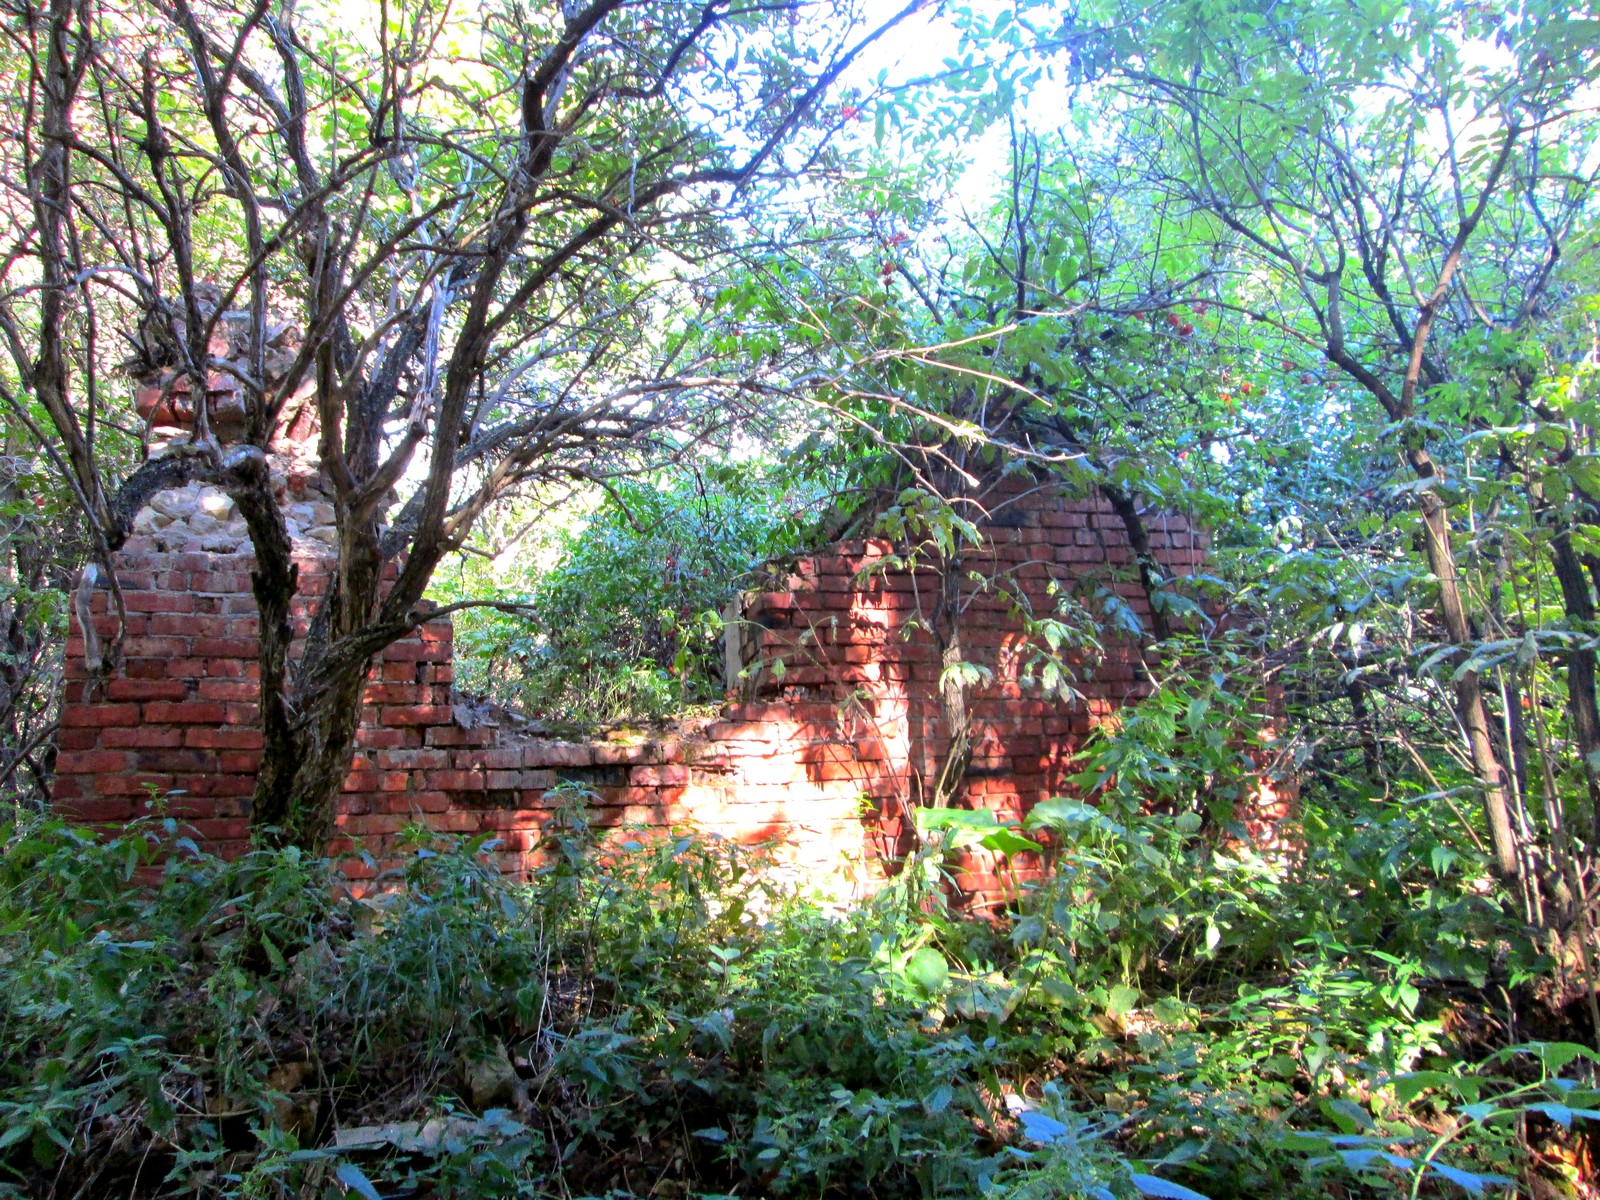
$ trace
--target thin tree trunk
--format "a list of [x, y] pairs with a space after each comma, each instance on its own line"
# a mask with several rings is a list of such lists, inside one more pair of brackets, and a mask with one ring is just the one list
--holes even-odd
[[[1461, 670], [1453, 682], [1456, 712], [1466, 738], [1473, 765], [1483, 790], [1483, 802], [1497, 872], [1507, 880], [1519, 877], [1521, 869], [1518, 840], [1513, 826], [1503, 768], [1495, 751], [1479, 674], [1476, 670]], [[1432, 490], [1424, 490], [1421, 502], [1426, 553], [1439, 590], [1438, 608], [1450, 641], [1463, 648], [1473, 640], [1460, 588], [1458, 573], [1449, 535], [1448, 513], [1442, 501]], [[1437, 473], [1429, 455], [1419, 448], [1413, 448], [1408, 455], [1419, 478], [1432, 479]]]
[[1165, 641], [1172, 636], [1171, 623], [1163, 604], [1158, 601], [1158, 593], [1166, 580], [1165, 573], [1152, 551], [1148, 532], [1133, 495], [1124, 489], [1108, 483], [1101, 483], [1099, 489], [1121, 521], [1128, 536], [1138, 569], [1141, 585], [1146, 595], [1152, 614], [1152, 627], [1157, 641]]
[[[1567, 691], [1574, 732], [1586, 781], [1590, 805], [1591, 844], [1600, 845], [1600, 782], [1597, 778], [1596, 764], [1600, 762], [1600, 710], [1596, 694], [1596, 656], [1593, 648], [1572, 649], [1567, 656]], [[1586, 625], [1594, 621], [1595, 607], [1588, 579], [1571, 543], [1569, 530], [1563, 527], [1553, 537], [1551, 547], [1554, 570], [1562, 592], [1566, 615], [1572, 623]]]

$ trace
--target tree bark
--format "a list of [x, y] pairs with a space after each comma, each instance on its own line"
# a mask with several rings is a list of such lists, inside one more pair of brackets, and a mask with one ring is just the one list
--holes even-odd
[[1151, 549], [1149, 535], [1133, 495], [1124, 489], [1108, 483], [1101, 483], [1099, 489], [1121, 521], [1128, 536], [1139, 572], [1140, 581], [1150, 606], [1152, 617], [1152, 627], [1157, 641], [1165, 641], [1173, 635], [1170, 619], [1158, 597], [1165, 574]]
[[[1591, 845], [1600, 845], [1600, 787], [1596, 767], [1600, 760], [1600, 708], [1596, 694], [1596, 655], [1592, 648], [1571, 649], [1567, 655], [1568, 676], [1567, 681], [1569, 708], [1587, 787], [1590, 809]], [[1562, 528], [1552, 537], [1551, 548], [1554, 569], [1562, 594], [1567, 618], [1575, 624], [1591, 625], [1595, 618], [1595, 607], [1587, 576], [1571, 542], [1570, 529]]]
[[[1496, 754], [1478, 671], [1459, 670], [1452, 684], [1456, 710], [1483, 793], [1483, 804], [1497, 871], [1504, 879], [1516, 879], [1521, 873], [1519, 842], [1512, 821], [1503, 767]], [[1431, 489], [1420, 492], [1426, 555], [1438, 587], [1438, 609], [1451, 643], [1464, 647], [1473, 640], [1459, 583], [1459, 578], [1450, 535], [1448, 513], [1442, 500]], [[1407, 455], [1419, 479], [1430, 480], [1437, 477], [1437, 470], [1425, 450], [1413, 447]]]

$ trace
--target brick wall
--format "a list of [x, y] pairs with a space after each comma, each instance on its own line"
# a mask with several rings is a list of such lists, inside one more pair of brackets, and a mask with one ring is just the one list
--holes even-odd
[[[692, 828], [748, 842], [777, 838], [785, 869], [835, 895], [873, 888], [912, 845], [907, 806], [921, 800], [949, 746], [937, 703], [940, 666], [932, 639], [907, 623], [928, 612], [930, 571], [874, 570], [893, 549], [884, 542], [855, 542], [796, 564], [746, 600], [730, 635], [730, 658], [746, 677], [718, 719], [580, 743], [532, 736], [453, 703], [451, 624], [435, 620], [389, 648], [372, 668], [354, 762], [341, 799], [338, 850], [359, 842], [380, 864], [407, 823], [497, 838], [496, 856], [507, 871], [526, 871], [556, 801], [546, 793], [561, 779], [591, 791], [599, 825]], [[96, 824], [126, 821], [157, 796], [224, 854], [243, 848], [260, 744], [256, 703], [256, 618], [246, 554], [162, 552], [136, 537], [116, 563], [128, 613], [122, 674], [88, 694], [81, 631], [73, 629], [54, 791], [61, 810]], [[962, 800], [1014, 817], [1065, 786], [1086, 733], [1144, 687], [1138, 651], [1131, 643], [1108, 640], [1098, 661], [1080, 663], [1074, 701], [1046, 697], [1026, 680], [1027, 643], [1012, 600], [969, 586], [961, 631], [966, 657], [993, 672], [969, 697], [975, 749]], [[1016, 485], [984, 531], [990, 544], [965, 564], [991, 580], [1008, 580], [1037, 615], [1052, 611], [1060, 590], [1108, 588], [1148, 621], [1124, 530], [1109, 509], [1092, 501], [1067, 502]], [[1203, 560], [1206, 542], [1179, 518], [1155, 518], [1151, 549], [1175, 574], [1187, 574]], [[971, 859], [964, 884], [975, 904], [994, 900], [1003, 888], [994, 863]], [[327, 559], [303, 558], [300, 620], [327, 584]], [[93, 594], [94, 621], [110, 634], [105, 591]]]

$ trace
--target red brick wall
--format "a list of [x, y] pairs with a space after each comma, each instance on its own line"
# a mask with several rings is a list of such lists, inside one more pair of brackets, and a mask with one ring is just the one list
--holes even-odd
[[[434, 621], [388, 649], [372, 669], [357, 749], [340, 807], [338, 850], [357, 841], [380, 862], [407, 823], [498, 838], [497, 857], [508, 870], [525, 871], [555, 802], [545, 792], [565, 778], [593, 792], [598, 824], [696, 828], [748, 842], [779, 838], [788, 868], [834, 893], [873, 887], [912, 844], [908, 805], [921, 801], [948, 746], [936, 699], [940, 665], [926, 633], [907, 635], [907, 620], [927, 610], [927, 572], [861, 573], [891, 550], [884, 542], [857, 542], [795, 565], [785, 588], [747, 597], [736, 651], [751, 677], [717, 721], [686, 724], [669, 732], [579, 743], [530, 736], [461, 716], [452, 703], [452, 629], [448, 620]], [[117, 559], [128, 612], [123, 674], [87, 695], [82, 637], [72, 630], [55, 790], [61, 810], [96, 823], [129, 820], [156, 794], [218, 851], [237, 852], [248, 837], [248, 804], [260, 748], [256, 702], [256, 620], [247, 555], [153, 552], [134, 539]], [[1022, 679], [1024, 637], [1008, 603], [986, 594], [971, 596], [961, 627], [967, 657], [993, 669], [993, 681], [970, 692], [975, 752], [965, 783], [965, 802], [1018, 817], [1036, 800], [1063, 791], [1085, 734], [1142, 687], [1137, 648], [1110, 640], [1100, 661], [1082, 666], [1075, 703], [1046, 698]], [[967, 568], [1015, 579], [1037, 614], [1053, 609], [1052, 584], [1069, 590], [1087, 577], [1104, 582], [1148, 621], [1144, 593], [1130, 577], [1130, 549], [1119, 521], [1101, 504], [1033, 498], [983, 529], [991, 544], [968, 559]], [[1204, 540], [1178, 518], [1155, 518], [1152, 551], [1178, 575], [1189, 572], [1204, 559]], [[973, 860], [966, 884], [979, 904], [1002, 890], [993, 864]], [[302, 615], [326, 584], [326, 559], [301, 562]], [[105, 591], [97, 591], [93, 611], [109, 635]]]

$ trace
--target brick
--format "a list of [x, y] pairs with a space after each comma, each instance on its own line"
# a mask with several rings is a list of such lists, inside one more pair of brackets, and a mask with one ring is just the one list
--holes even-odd
[[418, 706], [423, 697], [426, 689], [415, 683], [368, 683], [363, 691], [363, 702], [369, 704]]
[[442, 749], [411, 748], [407, 749], [380, 749], [376, 756], [376, 764], [379, 770], [403, 770], [407, 771], [437, 769], [447, 769], [450, 765], [448, 752]]
[[189, 693], [188, 683], [179, 680], [121, 678], [110, 680], [106, 686], [106, 696], [112, 700], [156, 700], [179, 701], [186, 699]]
[[379, 722], [386, 726], [441, 726], [453, 722], [453, 710], [448, 706], [412, 705], [383, 706], [379, 711]]
[[186, 747], [205, 749], [228, 750], [261, 750], [265, 744], [261, 730], [245, 727], [191, 727], [184, 732], [184, 743]]
[[209, 841], [240, 840], [247, 839], [250, 832], [250, 824], [247, 817], [230, 817], [228, 818], [207, 818], [197, 819], [191, 822], [196, 832]]
[[[357, 731], [356, 744], [364, 748], [385, 749], [400, 749], [417, 747], [421, 742], [420, 731], [414, 728], [398, 729], [382, 729], [366, 726]], [[431, 744], [431, 735], [437, 731], [429, 730]]]
[[430, 814], [447, 812], [450, 806], [449, 796], [444, 791], [414, 791], [405, 795], [408, 806], [420, 812]]
[[253, 776], [239, 775], [211, 774], [206, 776], [188, 777], [185, 782], [190, 792], [197, 796], [214, 797], [247, 798], [253, 794], [256, 780]]
[[530, 743], [524, 750], [523, 765], [530, 768], [547, 767], [586, 767], [594, 764], [594, 748], [586, 744], [555, 741]]
[[[166, 678], [166, 659], [154, 658], [131, 658], [122, 663], [122, 673], [124, 678]], [[79, 650], [77, 662], [82, 662], [82, 650]], [[71, 658], [68, 665], [72, 664]]]
[[157, 701], [144, 704], [144, 720], [153, 724], [222, 724], [227, 717], [227, 705], [210, 701], [164, 702]]
[[459, 770], [445, 770], [443, 771], [426, 771], [423, 776], [423, 781], [427, 789], [443, 791], [481, 791], [485, 786], [484, 775], [481, 771]]
[[104, 750], [64, 751], [57, 753], [56, 770], [64, 774], [93, 774], [119, 772], [127, 768], [129, 756], [124, 750]]
[[116, 773], [102, 775], [96, 778], [95, 789], [103, 796], [124, 796], [148, 799], [151, 793], [163, 794], [177, 787], [173, 776], [166, 774], [153, 774]]
[[125, 797], [108, 798], [104, 797], [65, 800], [58, 795], [59, 807], [62, 814], [76, 820], [93, 823], [108, 822], [124, 822], [132, 819], [138, 814], [135, 801]]
[[259, 645], [254, 638], [209, 637], [194, 637], [192, 644], [192, 654], [197, 657], [208, 658], [225, 658], [254, 659], [258, 657]]
[[162, 613], [189, 613], [193, 611], [193, 597], [185, 593], [161, 592], [133, 592], [124, 594], [125, 606], [129, 612]]
[[101, 746], [104, 734], [111, 733], [126, 732], [120, 729], [101, 730], [81, 727], [57, 730], [56, 743], [58, 751], [71, 750], [76, 751], [97, 749]]
[[100, 732], [101, 744], [107, 748], [151, 750], [182, 746], [183, 731], [177, 728], [147, 724], [135, 726], [109, 728]]
[[124, 645], [124, 652], [128, 658], [154, 658], [170, 660], [174, 658], [189, 657], [189, 638], [164, 636], [147, 636], [127, 639]]
[[98, 704], [68, 705], [61, 715], [60, 723], [63, 728], [83, 727], [135, 726], [141, 723], [140, 705], [131, 703], [117, 704], [103, 703]]
[[450, 645], [442, 643], [400, 642], [390, 646], [384, 651], [383, 658], [388, 663], [411, 662], [442, 663], [449, 661], [451, 653]]
[[457, 767], [476, 769], [516, 769], [521, 766], [524, 752], [521, 746], [494, 748], [483, 747], [458, 750], [453, 757]]
[[221, 678], [205, 678], [198, 681], [197, 689], [198, 699], [205, 701], [238, 702], [251, 702], [252, 714], [248, 720], [253, 721], [258, 718], [257, 701], [260, 693], [259, 684], [250, 680]]

